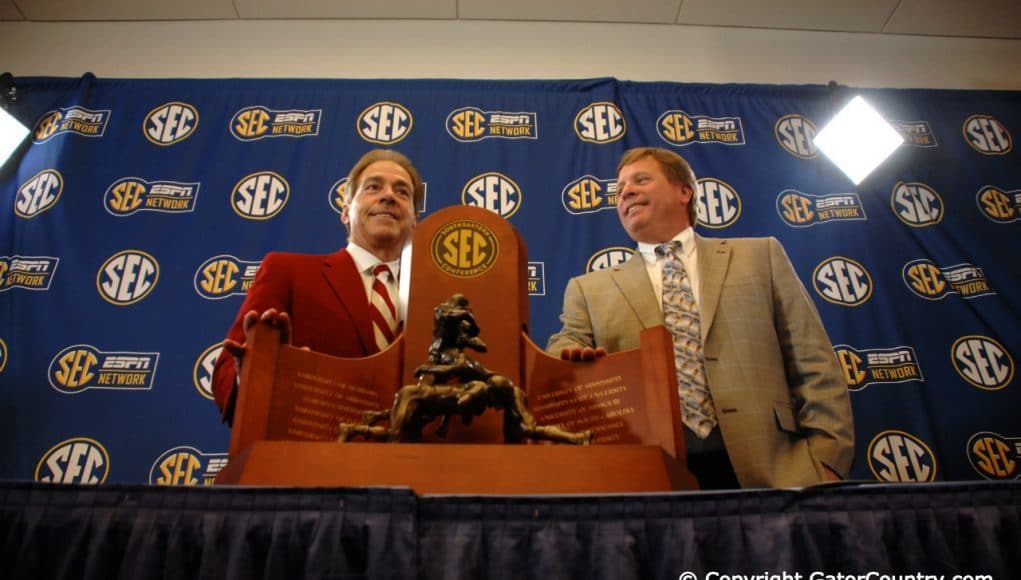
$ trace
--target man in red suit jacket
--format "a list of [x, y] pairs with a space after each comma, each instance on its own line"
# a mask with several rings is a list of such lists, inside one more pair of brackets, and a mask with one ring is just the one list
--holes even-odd
[[351, 170], [344, 198], [344, 208], [341, 219], [349, 231], [347, 247], [329, 255], [315, 255], [273, 252], [265, 256], [235, 320], [223, 343], [223, 349], [215, 365], [213, 380], [214, 397], [224, 422], [231, 424], [245, 346], [246, 334], [260, 319], [281, 328], [284, 342], [334, 356], [361, 357], [379, 352], [370, 316], [369, 294], [373, 279], [372, 270], [379, 264], [386, 264], [393, 274], [390, 294], [395, 297], [402, 249], [409, 240], [423, 202], [424, 190], [419, 173], [405, 156], [394, 151], [377, 149], [365, 154]]

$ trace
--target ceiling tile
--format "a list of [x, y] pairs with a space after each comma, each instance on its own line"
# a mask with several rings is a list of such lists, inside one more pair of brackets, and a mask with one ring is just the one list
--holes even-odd
[[890, 33], [1001, 38], [1021, 38], [1021, 3], [1016, 0], [903, 0], [889, 21], [884, 31]]
[[87, 1], [53, 0], [16, 0], [17, 5], [28, 20], [49, 21], [95, 21], [118, 20], [190, 20], [235, 19], [237, 15], [231, 0], [91, 0]]
[[345, 0], [292, 0], [285, 2], [278, 0], [234, 0], [241, 18], [250, 19], [376, 19], [455, 19], [457, 15], [457, 0]]
[[514, 20], [576, 21], [581, 22], [618, 22], [673, 23], [681, 0], [630, 0], [626, 2], [614, 0], [460, 0], [458, 14], [461, 19]]
[[767, 0], [685, 0], [676, 23], [683, 24], [761, 28], [796, 29], [827, 31], [867, 32], [880, 32], [899, 0]]
[[6, 21], [17, 20], [24, 20], [24, 18], [13, 2], [13, 0], [0, 0], [0, 20]]

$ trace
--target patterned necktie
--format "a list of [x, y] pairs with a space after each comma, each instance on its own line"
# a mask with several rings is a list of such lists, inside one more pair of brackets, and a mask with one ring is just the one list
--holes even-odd
[[674, 241], [657, 246], [656, 253], [663, 257], [663, 273], [662, 306], [665, 323], [673, 338], [674, 355], [683, 423], [701, 439], [705, 439], [716, 425], [714, 404], [707, 386], [700, 332], [699, 315], [688, 275], [681, 259], [681, 242]]
[[390, 269], [384, 264], [378, 264], [373, 270], [374, 278], [369, 299], [370, 305], [370, 316], [374, 332], [375, 342], [380, 351], [384, 350], [394, 339], [397, 326], [396, 308], [390, 296], [387, 283], [391, 277]]

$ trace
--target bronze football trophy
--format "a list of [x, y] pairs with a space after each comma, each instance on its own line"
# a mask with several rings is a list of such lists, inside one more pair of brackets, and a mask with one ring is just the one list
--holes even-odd
[[[451, 416], [459, 416], [466, 425], [490, 408], [503, 410], [503, 434], [505, 443], [520, 443], [524, 438], [587, 445], [591, 439], [591, 431], [572, 433], [555, 426], [539, 426], [529, 408], [525, 392], [504, 376], [489, 370], [466, 353], [465, 348], [487, 353], [488, 347], [479, 337], [480, 330], [464, 294], [455, 294], [435, 308], [434, 339], [429, 349], [427, 362], [413, 371], [419, 382], [399, 388], [389, 409], [363, 412], [363, 424], [341, 422], [338, 427], [338, 442], [345, 442], [359, 436], [378, 441], [419, 442], [422, 438], [422, 429], [437, 418], [441, 421], [435, 434], [445, 438]], [[383, 420], [388, 421], [388, 427], [376, 427], [376, 423]]]

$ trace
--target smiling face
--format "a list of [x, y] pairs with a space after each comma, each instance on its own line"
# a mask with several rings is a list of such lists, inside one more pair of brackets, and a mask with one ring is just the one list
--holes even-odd
[[621, 167], [618, 174], [617, 186], [618, 202], [617, 211], [623, 227], [634, 241], [657, 244], [668, 241], [691, 225], [688, 208], [694, 192], [691, 187], [670, 181], [659, 162], [654, 157], [646, 156]]
[[387, 160], [372, 162], [361, 173], [357, 186], [340, 218], [349, 228], [351, 241], [364, 248], [383, 261], [391, 261], [398, 258], [416, 223], [417, 219], [414, 202], [414, 187], [410, 174], [397, 163]]

